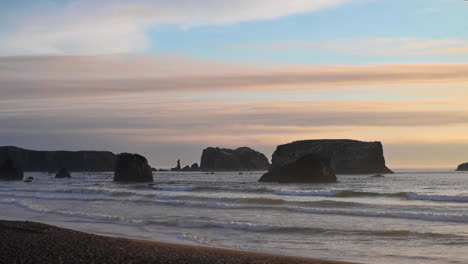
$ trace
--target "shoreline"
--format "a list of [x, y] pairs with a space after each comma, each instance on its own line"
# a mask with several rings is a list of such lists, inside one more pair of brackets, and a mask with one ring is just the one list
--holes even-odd
[[271, 264], [281, 263], [324, 264], [353, 264], [353, 262], [336, 261], [278, 255], [218, 248], [170, 243], [166, 242], [141, 240], [92, 234], [35, 222], [0, 220], [0, 249], [2, 253], [0, 257], [0, 263], [187, 263], [196, 264], [227, 263], [238, 264], [242, 263]]

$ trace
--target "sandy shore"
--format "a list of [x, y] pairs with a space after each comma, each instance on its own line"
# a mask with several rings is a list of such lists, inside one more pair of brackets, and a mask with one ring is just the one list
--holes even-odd
[[345, 262], [328, 261], [313, 259], [281, 256], [277, 255], [211, 248], [196, 246], [182, 245], [160, 242], [146, 241], [100, 236], [33, 222], [7, 221], [0, 221], [0, 263], [136, 263], [180, 263], [195, 264], [246, 263], [267, 264], [285, 263], [318, 264], [337, 264]]

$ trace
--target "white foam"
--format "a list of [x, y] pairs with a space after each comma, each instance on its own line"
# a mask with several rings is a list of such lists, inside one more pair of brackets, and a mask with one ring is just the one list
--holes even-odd
[[406, 197], [410, 200], [419, 200], [438, 201], [446, 201], [451, 202], [449, 201], [458, 202], [468, 202], [468, 196], [461, 196], [441, 195], [426, 195], [413, 193], [409, 193]]
[[178, 227], [187, 228], [219, 228], [237, 230], [263, 231], [268, 231], [281, 229], [282, 227], [267, 225], [260, 225], [248, 223], [238, 223], [234, 222], [226, 223], [215, 222], [205, 221], [195, 221], [193, 222], [179, 222], [175, 225]]
[[170, 200], [175, 199], [178, 197], [176, 196], [165, 195], [161, 195], [157, 194], [159, 195], [155, 195], [152, 197], [156, 200]]
[[332, 191], [321, 192], [315, 191], [295, 191], [281, 190], [277, 190], [272, 193], [276, 195], [295, 196], [323, 196], [330, 197], [335, 196], [339, 193], [338, 192]]
[[4, 199], [0, 200], [0, 204], [13, 205], [34, 213], [45, 214], [51, 214], [63, 216], [68, 217], [72, 217], [81, 218], [100, 221], [110, 222], [119, 224], [136, 226], [140, 226], [144, 224], [144, 221], [138, 220], [126, 219], [122, 217], [101, 214], [91, 213], [87, 213], [70, 211], [56, 210], [51, 210], [41, 206], [28, 202], [23, 201], [19, 201], [12, 199]]
[[393, 218], [410, 219], [430, 221], [436, 221], [459, 222], [468, 222], [468, 215], [439, 214], [422, 213], [402, 212], [381, 212], [361, 211], [341, 210], [319, 209], [297, 208], [292, 209], [297, 212], [309, 213], [314, 214], [322, 214], [345, 215], [353, 216], [376, 217], [386, 217]]
[[152, 188], [156, 190], [167, 191], [191, 191], [196, 189], [196, 187], [188, 186], [153, 186]]
[[0, 194], [0, 197], [7, 198], [19, 198], [24, 199], [45, 200], [55, 200], [59, 201], [63, 200], [74, 201], [94, 201], [107, 200], [102, 198], [84, 197], [67, 197], [53, 196], [33, 195], [27, 195], [7, 194]]
[[194, 206], [212, 208], [231, 209], [237, 209], [246, 208], [250, 208], [249, 206], [245, 206], [234, 204], [221, 203], [213, 202], [192, 202], [188, 201], [190, 202], [184, 202], [183, 204], [187, 206]]

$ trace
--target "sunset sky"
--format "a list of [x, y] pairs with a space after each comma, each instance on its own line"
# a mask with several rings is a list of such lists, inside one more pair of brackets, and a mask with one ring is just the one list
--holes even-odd
[[202, 149], [209, 146], [232, 147], [248, 146], [261, 151], [270, 157], [276, 145], [302, 139], [345, 138], [369, 141], [382, 141], [388, 166], [392, 168], [454, 168], [462, 162], [468, 162], [468, 2], [461, 0], [248, 0], [227, 1], [173, 0], [93, 1], [89, 0], [11, 1], [0, 1], [0, 145], [14, 145], [26, 148], [46, 150], [104, 150], [141, 153], [156, 167], [171, 167], [179, 157], [183, 165], [199, 162]]

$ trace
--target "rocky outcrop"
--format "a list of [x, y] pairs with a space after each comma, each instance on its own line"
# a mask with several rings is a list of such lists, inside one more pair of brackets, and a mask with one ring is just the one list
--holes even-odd
[[181, 171], [186, 172], [195, 171], [199, 171], [199, 168], [198, 163], [195, 163], [191, 165], [192, 166], [187, 165], [182, 168], [181, 169], [180, 160], [177, 161], [177, 166], [173, 168], [171, 168], [171, 171]]
[[468, 163], [462, 163], [464, 164], [460, 164], [457, 169], [457, 171], [468, 171]]
[[331, 166], [331, 159], [329, 158], [318, 156], [314, 154], [308, 154], [291, 163], [284, 165], [275, 167], [261, 177], [259, 181], [262, 182], [294, 183], [332, 183], [337, 181], [337, 179], [333, 169]]
[[0, 161], [4, 161], [8, 158], [12, 159], [16, 165], [26, 171], [57, 171], [58, 168], [67, 168], [72, 171], [78, 171], [76, 172], [87, 171], [93, 172], [96, 171], [113, 171], [115, 167], [116, 155], [111, 152], [103, 151], [39, 151], [29, 150], [11, 146], [6, 147], [0, 147]]
[[71, 176], [69, 172], [66, 168], [62, 168], [56, 173], [55, 178], [70, 178]]
[[34, 177], [30, 176], [24, 179], [25, 184], [26, 183], [31, 183], [34, 179]]
[[33, 177], [29, 177], [23, 180], [25, 181], [23, 182], [27, 183], [31, 183], [32, 182], [34, 178]]
[[14, 161], [10, 159], [6, 159], [0, 168], [0, 180], [23, 180], [24, 174], [23, 169], [20, 168], [15, 165]]
[[117, 182], [153, 182], [153, 176], [150, 165], [149, 166], [146, 158], [138, 154], [122, 153], [117, 155], [116, 168], [115, 166], [114, 181]]
[[381, 142], [365, 142], [353, 140], [305, 140], [303, 141], [298, 141], [283, 145], [278, 146], [272, 157], [272, 169], [279, 168], [294, 162], [305, 155], [312, 154], [331, 159], [331, 166], [335, 171], [336, 174], [382, 174], [394, 173], [386, 167], [383, 152], [383, 148]]
[[259, 152], [247, 147], [243, 147], [235, 149], [217, 148], [210, 147], [203, 150], [201, 160], [200, 169], [204, 171], [236, 171], [240, 170], [244, 171], [249, 170], [267, 170], [270, 165], [268, 160], [265, 155]]
[[178, 161], [177, 159], [177, 163], [176, 167], [172, 168], [171, 167], [171, 171], [181, 171], [180, 158]]
[[198, 163], [195, 163], [191, 165], [190, 168], [191, 171], [198, 171], [199, 170], [199, 166]]

